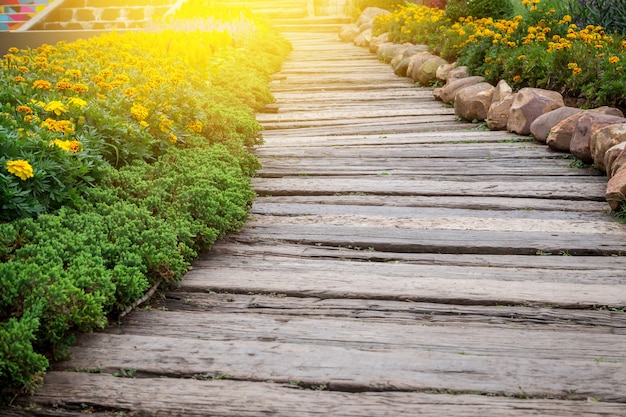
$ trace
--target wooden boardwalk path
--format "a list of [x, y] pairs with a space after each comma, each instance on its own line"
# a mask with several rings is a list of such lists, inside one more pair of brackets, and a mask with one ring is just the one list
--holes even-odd
[[254, 181], [258, 196], [248, 227], [196, 261], [177, 291], [170, 292], [158, 305], [132, 313], [120, 326], [80, 337], [70, 361], [56, 364], [35, 396], [20, 401], [42, 408], [29, 412], [43, 416], [113, 415], [136, 416], [540, 416], [626, 416], [626, 257], [626, 227], [610, 217], [603, 197], [606, 179], [590, 170], [570, 167], [571, 161], [521, 136], [481, 130], [478, 125], [456, 121], [453, 110], [433, 101], [431, 90], [416, 88], [366, 51], [336, 40], [336, 35], [293, 34], [294, 53], [273, 84], [277, 112], [258, 115], [266, 127], [264, 146], [257, 151], [265, 167]]

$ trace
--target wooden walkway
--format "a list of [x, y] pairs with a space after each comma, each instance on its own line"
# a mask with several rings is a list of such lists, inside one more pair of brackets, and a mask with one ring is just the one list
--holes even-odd
[[338, 41], [335, 34], [293, 35], [294, 54], [274, 83], [277, 112], [258, 115], [266, 127], [266, 145], [257, 151], [265, 166], [254, 184], [259, 195], [248, 227], [196, 261], [179, 288], [150, 309], [136, 310], [120, 326], [80, 337], [71, 361], [56, 364], [34, 397], [19, 400], [42, 408], [31, 415], [77, 416], [88, 410], [94, 415], [155, 416], [521, 416], [626, 416], [626, 312], [626, 227], [610, 218], [603, 196], [607, 179], [590, 170], [570, 167], [571, 161], [521, 136], [481, 130], [480, 126], [457, 121], [452, 110], [433, 100], [431, 90], [416, 88], [366, 51]]

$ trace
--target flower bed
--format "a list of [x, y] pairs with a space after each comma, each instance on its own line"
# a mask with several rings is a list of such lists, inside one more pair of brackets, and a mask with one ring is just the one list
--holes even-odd
[[247, 150], [261, 141], [261, 127], [254, 118], [254, 111], [273, 100], [267, 85], [271, 74], [277, 71], [291, 46], [273, 31], [241, 14], [226, 22], [224, 10], [203, 9], [208, 15], [192, 22], [173, 19], [167, 26], [156, 24], [151, 32], [105, 35], [95, 38], [25, 50], [11, 49], [1, 65], [0, 166], [0, 399], [7, 402], [15, 393], [32, 391], [41, 381], [49, 360], [66, 357], [75, 331], [90, 331], [102, 327], [142, 297], [148, 289], [178, 281], [198, 252], [208, 250], [217, 238], [242, 228], [254, 195], [249, 180], [260, 164]]

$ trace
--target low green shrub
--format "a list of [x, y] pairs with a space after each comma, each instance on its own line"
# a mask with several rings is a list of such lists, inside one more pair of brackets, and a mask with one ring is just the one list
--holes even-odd
[[103, 327], [157, 284], [166, 286], [180, 279], [197, 253], [207, 251], [216, 240], [243, 227], [254, 196], [250, 179], [261, 165], [248, 149], [262, 142], [261, 127], [253, 112], [273, 100], [267, 85], [271, 74], [279, 69], [291, 45], [274, 31], [245, 24], [246, 30], [229, 35], [213, 32], [205, 34], [195, 28], [181, 33], [161, 28], [156, 33], [110, 34], [100, 38], [21, 51], [12, 50], [0, 68], [2, 112], [0, 116], [0, 201], [2, 208], [0, 222], [0, 403], [9, 402], [17, 394], [31, 391], [41, 383], [49, 361], [66, 358], [77, 331], [89, 332]]

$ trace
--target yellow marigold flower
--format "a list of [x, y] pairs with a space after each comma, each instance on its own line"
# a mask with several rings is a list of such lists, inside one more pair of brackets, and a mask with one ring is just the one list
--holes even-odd
[[56, 139], [50, 142], [50, 146], [56, 146], [67, 152], [71, 152], [75, 153], [81, 150], [81, 142], [74, 140], [66, 140]]
[[532, 12], [535, 11], [537, 11], [537, 7], [535, 6], [531, 6], [529, 10]]
[[198, 133], [202, 132], [203, 126], [202, 122], [200, 121], [193, 121], [189, 123], [188, 128], [190, 130], [193, 132]]
[[178, 140], [177, 136], [174, 134], [170, 132], [169, 135], [168, 139], [170, 143], [176, 143]]
[[532, 0], [532, 3], [535, 4], [539, 4], [540, 2], [540, 0]]
[[50, 101], [44, 108], [45, 111], [52, 112], [58, 116], [68, 111], [68, 109], [62, 102], [58, 101]]
[[32, 112], [33, 112], [31, 108], [27, 106], [21, 105], [16, 108], [16, 111], [20, 113], [32, 114]]
[[102, 100], [106, 100], [107, 98], [107, 96], [103, 94], [98, 93], [97, 96], [96, 94], [97, 99]]
[[71, 97], [70, 99], [69, 97], [68, 103], [71, 105], [79, 108], [82, 109], [87, 105], [87, 102], [77, 97]]
[[16, 69], [19, 69], [17, 70], [23, 73], [26, 73], [30, 71], [30, 69], [28, 67], [24, 66], [20, 66]]
[[147, 118], [149, 114], [147, 109], [142, 105], [138, 103], [134, 103], [132, 106], [130, 111], [133, 118], [139, 121], [141, 121]]
[[626, 50], [626, 40], [625, 40], [623, 41], [622, 42], [622, 48]]
[[578, 67], [572, 69], [574, 70], [572, 71], [574, 75], [578, 75], [578, 74], [582, 73], [582, 69]]
[[522, 60], [526, 59], [526, 56], [524, 55], [519, 55], [518, 58], [518, 60]]
[[516, 45], [516, 43], [515, 42], [509, 41], [508, 43], [507, 41], [507, 46], [510, 47], [515, 47]]
[[619, 62], [620, 61], [619, 57], [614, 55], [609, 58], [609, 62], [612, 64], [615, 64]]
[[561, 22], [566, 24], [571, 22], [572, 18], [570, 15], [566, 15], [562, 18]]
[[513, 77], [513, 82], [519, 82], [521, 80], [521, 76], [517, 75]]
[[10, 160], [6, 162], [6, 167], [8, 172], [18, 177], [22, 180], [26, 180], [34, 176], [33, 169], [29, 162], [25, 160]]
[[71, 90], [77, 93], [87, 92], [89, 89], [89, 87], [87, 85], [80, 83], [75, 83], [77, 84], [73, 84]]
[[139, 122], [140, 126], [144, 128], [148, 128], [149, 126], [149, 124], [144, 120], [143, 119], [140, 123]]
[[137, 93], [137, 89], [133, 87], [128, 87], [130, 88], [126, 88], [123, 93], [127, 98], [130, 98]]
[[522, 3], [523, 6], [527, 6], [530, 5], [530, 0], [523, 0]]
[[15, 82], [25, 82], [25, 78], [21, 76], [15, 76], [14, 79]]
[[79, 78], [82, 76], [82, 72], [80, 70], [76, 69], [70, 69], [66, 71], [66, 75], [71, 76], [69, 77]]
[[11, 47], [8, 49], [8, 53], [9, 52], [13, 54], [18, 53], [19, 51], [19, 49], [15, 47]]
[[159, 125], [159, 129], [163, 132], [165, 133], [169, 133], [171, 131], [170, 127], [173, 125], [173, 121], [164, 116], [161, 116], [162, 119]]
[[33, 82], [33, 88], [45, 90], [50, 90], [51, 88], [51, 83], [45, 80], [42, 80], [40, 79]]

